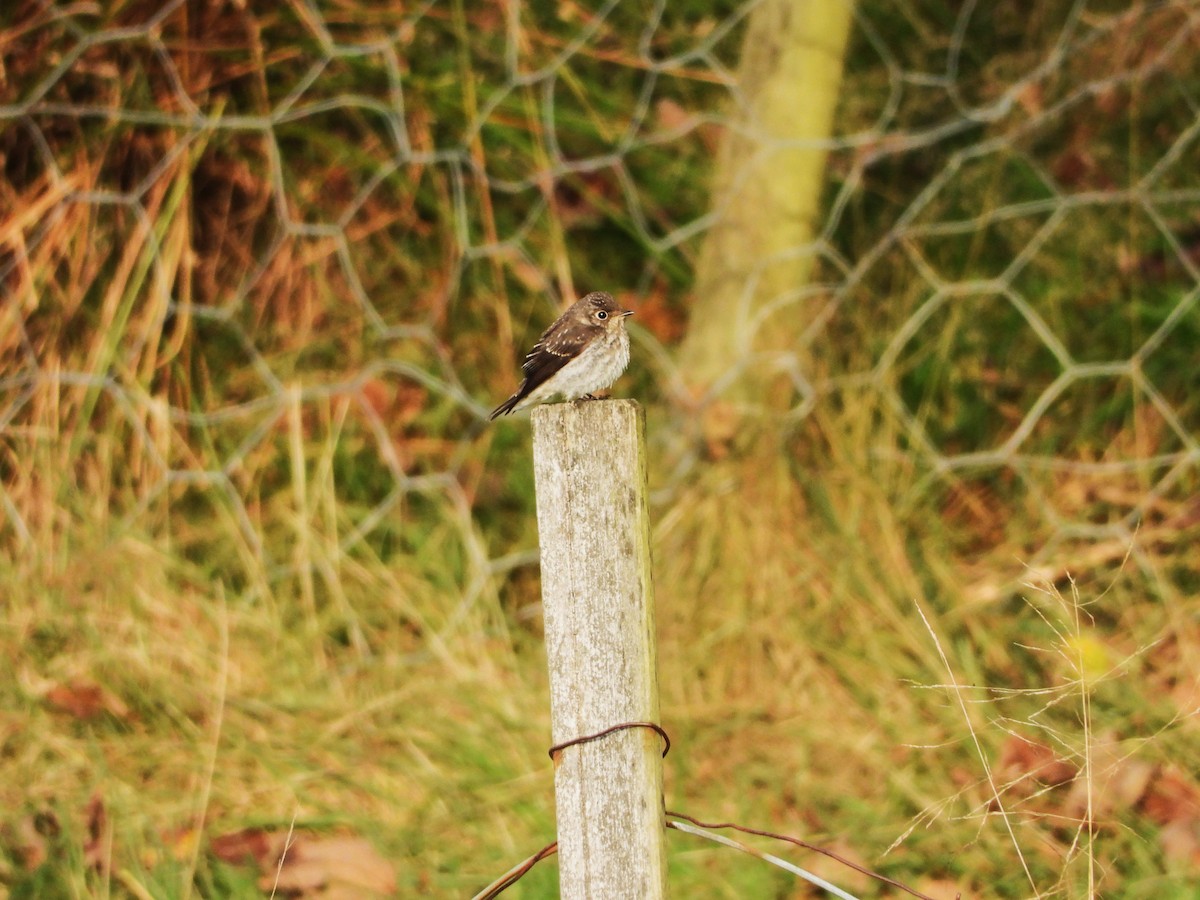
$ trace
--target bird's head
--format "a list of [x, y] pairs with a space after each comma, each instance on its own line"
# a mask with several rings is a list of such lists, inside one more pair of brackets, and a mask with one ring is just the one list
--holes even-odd
[[623, 309], [610, 294], [603, 292], [593, 292], [586, 295], [577, 302], [572, 309], [573, 317], [580, 323], [586, 323], [590, 326], [608, 331], [617, 331], [624, 328], [624, 321], [626, 317], [633, 315], [633, 311]]

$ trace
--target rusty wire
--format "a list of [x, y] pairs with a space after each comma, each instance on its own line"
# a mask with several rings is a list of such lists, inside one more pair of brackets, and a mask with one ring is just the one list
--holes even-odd
[[[779, 833], [756, 829], [731, 822], [707, 823], [686, 814], [668, 810], [666, 816], [684, 820], [702, 829], [733, 829], [743, 833], [780, 840], [823, 855], [862, 874], [889, 885], [895, 887], [923, 900], [933, 899], [894, 879], [868, 869], [830, 850], [795, 837]], [[666, 827], [672, 827], [672, 823], [668, 821]]]
[[551, 759], [556, 761], [556, 754], [571, 746], [589, 742], [599, 739], [618, 731], [636, 728], [646, 728], [654, 731], [665, 741], [661, 757], [665, 758], [671, 747], [671, 741], [665, 730], [660, 726], [651, 722], [629, 722], [615, 725], [596, 733], [578, 737], [553, 745], [548, 752]]
[[[700, 830], [731, 829], [747, 834], [779, 840], [818, 853], [871, 878], [896, 888], [922, 900], [932, 899], [897, 880], [873, 871], [830, 850], [786, 834], [757, 829], [731, 822], [709, 823], [677, 811], [665, 810], [665, 827], [707, 838], [742, 851], [799, 875], [814, 884], [841, 897], [852, 896], [816, 875], [740, 842], [733, 841], [720, 835], [706, 834]], [[541, 860], [557, 852], [558, 844], [555, 840], [498, 878], [475, 895], [471, 900], [492, 900], [518, 881]], [[553, 745], [548, 752], [551, 759], [557, 762], [557, 754], [567, 747], [600, 739], [619, 731], [635, 728], [647, 728], [659, 734], [664, 741], [663, 758], [670, 751], [671, 740], [662, 726], [648, 722], [628, 722], [615, 725], [596, 733], [579, 737]], [[670, 819], [682, 820], [695, 827], [684, 828]]]
[[487, 886], [473, 897], [472, 900], [492, 900], [513, 884], [520, 880], [534, 865], [543, 859], [557, 852], [558, 844], [555, 840], [507, 872], [498, 879]]

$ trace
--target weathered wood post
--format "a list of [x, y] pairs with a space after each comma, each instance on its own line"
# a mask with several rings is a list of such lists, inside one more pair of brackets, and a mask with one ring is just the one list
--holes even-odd
[[[565, 403], [538, 407], [531, 412], [546, 644], [549, 668], [553, 743], [558, 744], [628, 722], [658, 722], [659, 710], [644, 443], [644, 415], [639, 405], [629, 400]], [[555, 785], [561, 898], [656, 900], [666, 895], [661, 737], [645, 727], [616, 731], [592, 742], [570, 745], [555, 755]]]

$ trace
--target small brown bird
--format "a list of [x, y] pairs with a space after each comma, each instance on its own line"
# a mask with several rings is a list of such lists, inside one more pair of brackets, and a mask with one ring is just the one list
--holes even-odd
[[630, 346], [624, 320], [634, 312], [621, 308], [609, 293], [593, 291], [577, 301], [541, 335], [523, 363], [524, 380], [518, 390], [491, 413], [490, 419], [557, 398], [568, 400], [583, 398], [594, 399], [591, 393], [611, 386], [626, 368], [629, 360]]

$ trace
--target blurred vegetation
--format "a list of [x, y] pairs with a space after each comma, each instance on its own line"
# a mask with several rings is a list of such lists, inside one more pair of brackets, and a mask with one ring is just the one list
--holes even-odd
[[[118, 2], [57, 7], [21, 0], [0, 10], [0, 636], [9, 677], [0, 679], [0, 890], [11, 896], [258, 896], [273, 883], [256, 835], [364, 836], [393, 867], [397, 895], [467, 896], [551, 839], [554, 825], [527, 425], [482, 420], [515, 383], [518, 359], [566, 298], [603, 287], [638, 309], [633, 366], [618, 388], [649, 406], [664, 723], [676, 748], [667, 759], [667, 808], [804, 836], [935, 896], [1190, 897], [1200, 859], [1200, 562], [1193, 548], [1200, 533], [1200, 24], [1194, 3], [859, 4], [811, 285], [776, 311], [809, 323], [787, 359], [746, 359], [791, 379], [796, 399], [749, 449], [736, 436], [760, 411], [697, 392], [674, 364], [706, 222], [711, 161], [738, 100], [730, 85], [748, 7], [738, 4], [279, 4]], [[679, 896], [800, 897], [808, 890], [780, 871], [670, 832], [672, 888]], [[886, 891], [817, 860], [788, 856], [865, 897]], [[508, 892], [513, 898], [555, 895], [552, 860]]]

